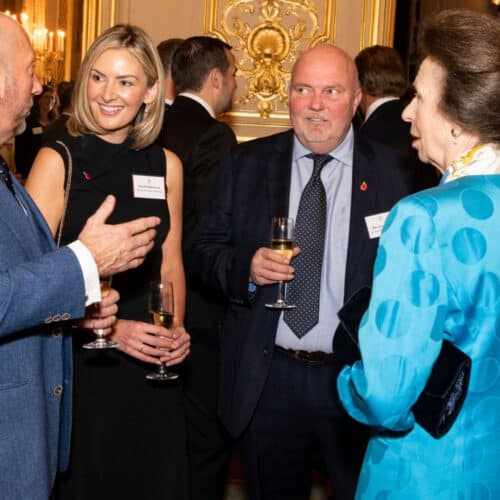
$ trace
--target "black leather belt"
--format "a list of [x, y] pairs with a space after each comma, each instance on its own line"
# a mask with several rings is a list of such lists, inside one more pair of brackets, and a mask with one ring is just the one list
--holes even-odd
[[275, 345], [274, 350], [285, 354], [298, 360], [306, 362], [312, 364], [328, 364], [333, 362], [335, 358], [334, 353], [328, 353], [321, 351], [314, 351], [312, 352], [299, 350], [287, 349], [277, 345]]

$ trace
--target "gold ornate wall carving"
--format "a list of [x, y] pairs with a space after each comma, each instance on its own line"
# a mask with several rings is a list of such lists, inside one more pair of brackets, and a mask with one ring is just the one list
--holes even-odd
[[329, 40], [334, 42], [335, 34], [335, 0], [326, 2], [323, 8], [319, 9], [312, 0], [230, 0], [223, 2], [216, 0], [206, 0], [205, 32], [216, 36], [231, 44], [236, 57], [238, 70], [238, 91], [231, 120], [260, 119], [271, 119], [288, 123], [287, 100], [288, 84], [292, 66], [300, 52], [318, 43]]

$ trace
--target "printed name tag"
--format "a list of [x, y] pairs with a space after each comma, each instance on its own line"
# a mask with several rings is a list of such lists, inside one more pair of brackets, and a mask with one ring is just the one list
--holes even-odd
[[154, 176], [132, 175], [134, 197], [137, 198], [160, 199], [165, 199], [165, 177], [161, 176]]
[[383, 226], [387, 217], [390, 212], [386, 212], [364, 217], [370, 239], [379, 238], [381, 234]]
[[39, 127], [33, 127], [32, 130], [32, 134], [35, 135], [39, 135], [43, 133], [43, 129], [40, 125]]

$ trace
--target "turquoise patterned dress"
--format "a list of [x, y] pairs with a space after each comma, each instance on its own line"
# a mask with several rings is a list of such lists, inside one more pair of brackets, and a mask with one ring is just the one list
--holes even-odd
[[[342, 403], [353, 418], [373, 427], [357, 490], [357, 499], [484, 500], [500, 499], [500, 175], [469, 175], [411, 196], [398, 203], [389, 214], [382, 234], [374, 271], [373, 291], [369, 309], [363, 318], [359, 335], [362, 360], [343, 370], [338, 378], [338, 389]], [[469, 390], [463, 408], [451, 429], [442, 439], [435, 439], [415, 423], [411, 408], [425, 385], [445, 337], [473, 358]]]

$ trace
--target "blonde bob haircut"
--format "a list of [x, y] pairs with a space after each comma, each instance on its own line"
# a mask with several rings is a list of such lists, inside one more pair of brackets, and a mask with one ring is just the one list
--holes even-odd
[[72, 101], [74, 112], [68, 121], [68, 130], [71, 135], [78, 136], [85, 134], [105, 135], [108, 131], [99, 126], [92, 113], [87, 94], [87, 87], [91, 72], [97, 58], [105, 51], [111, 49], [127, 49], [139, 62], [146, 75], [148, 88], [158, 84], [158, 89], [151, 103], [142, 105], [129, 132], [129, 136], [132, 140], [131, 148], [137, 150], [147, 147], [156, 140], [162, 127], [164, 108], [164, 84], [163, 67], [157, 51], [149, 36], [138, 26], [119, 24], [108, 29], [95, 40], [88, 50], [81, 65], [75, 85]]

